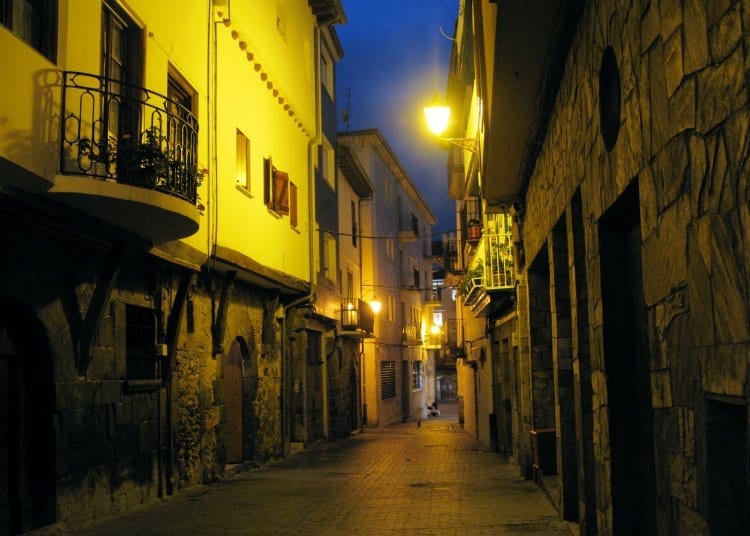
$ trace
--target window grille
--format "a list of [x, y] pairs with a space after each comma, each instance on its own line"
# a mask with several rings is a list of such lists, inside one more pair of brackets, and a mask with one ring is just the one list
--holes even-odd
[[384, 400], [396, 397], [396, 365], [395, 361], [381, 361], [381, 399]]
[[416, 391], [422, 390], [423, 384], [422, 367], [423, 365], [421, 361], [412, 361], [412, 389]]
[[158, 361], [155, 350], [156, 346], [157, 322], [156, 312], [152, 309], [133, 305], [126, 305], [126, 377], [130, 380], [158, 379]]

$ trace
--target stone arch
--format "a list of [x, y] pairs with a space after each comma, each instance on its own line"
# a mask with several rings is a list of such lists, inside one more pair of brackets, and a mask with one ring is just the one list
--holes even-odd
[[226, 407], [227, 415], [225, 436], [227, 459], [227, 463], [240, 463], [245, 460], [253, 459], [255, 455], [255, 438], [257, 431], [257, 419], [255, 415], [254, 404], [257, 394], [258, 374], [256, 362], [251, 358], [254, 336], [250, 333], [250, 345], [243, 336], [235, 336], [228, 353], [224, 376], [226, 396]]
[[8, 526], [13, 534], [53, 523], [56, 519], [56, 486], [55, 477], [56, 455], [53, 416], [55, 409], [55, 388], [51, 350], [44, 325], [26, 305], [16, 300], [0, 296], [0, 476], [0, 525]]

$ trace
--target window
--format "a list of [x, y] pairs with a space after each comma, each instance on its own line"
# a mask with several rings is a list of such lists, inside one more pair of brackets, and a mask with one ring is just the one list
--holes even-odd
[[336, 170], [335, 157], [335, 153], [329, 142], [324, 137], [321, 149], [321, 175], [331, 188], [335, 190], [335, 176]]
[[384, 177], [384, 186], [385, 200], [388, 205], [392, 205], [393, 201], [393, 187], [391, 182], [388, 177]]
[[321, 74], [321, 81], [329, 96], [332, 98], [334, 97], [334, 85], [333, 62], [327, 49], [323, 47], [320, 64]]
[[236, 165], [235, 176], [236, 184], [250, 191], [250, 180], [251, 176], [250, 171], [250, 142], [246, 136], [238, 129], [236, 132]]
[[383, 361], [380, 363], [381, 369], [380, 368], [381, 390], [381, 399], [384, 400], [396, 397], [396, 365], [395, 361]]
[[53, 62], [56, 62], [57, 46], [57, 0], [0, 0], [0, 23], [7, 27], [20, 38]]
[[157, 328], [157, 318], [156, 313], [153, 309], [132, 305], [126, 305], [126, 377], [130, 380], [158, 379], [158, 362], [155, 351]]
[[168, 159], [172, 162], [172, 176], [177, 184], [192, 184], [195, 179], [187, 170], [196, 170], [197, 156], [195, 152], [196, 143], [195, 139], [196, 131], [191, 128], [194, 124], [193, 103], [195, 92], [173, 68], [168, 75], [167, 95], [168, 99], [167, 105], [169, 114], [167, 118], [166, 132], [167, 144], [166, 150]]
[[297, 187], [294, 183], [290, 182], [289, 185], [289, 205], [290, 225], [295, 228], [298, 226], [297, 191]]
[[358, 230], [356, 217], [357, 215], [356, 208], [356, 204], [354, 200], [350, 200], [351, 218], [351, 223], [352, 245], [357, 248], [357, 238]]
[[329, 233], [324, 233], [323, 248], [323, 275], [331, 281], [335, 282], [338, 270], [337, 263], [337, 246], [335, 237]]
[[346, 284], [346, 288], [344, 290], [344, 294], [350, 302], [354, 297], [354, 275], [353, 271], [349, 268], [347, 268]]
[[396, 302], [394, 297], [390, 296], [388, 296], [388, 320], [392, 322], [395, 322], [395, 318]]
[[423, 386], [423, 382], [422, 369], [423, 363], [420, 361], [412, 361], [412, 390], [417, 391], [422, 390]]
[[387, 238], [385, 242], [386, 242], [386, 257], [387, 259], [392, 261], [394, 257], [394, 242], [392, 238]]
[[279, 214], [285, 215], [289, 213], [289, 179], [288, 174], [275, 168], [270, 157], [264, 160], [264, 181], [265, 185], [264, 196], [264, 200], [269, 209]]
[[[142, 53], [140, 46], [142, 41], [140, 29], [122, 13], [108, 4], [104, 4], [102, 18], [102, 47], [101, 70], [106, 86], [106, 96], [102, 104], [104, 121], [109, 139], [139, 139], [141, 135], [140, 121], [137, 112], [123, 104], [123, 96], [130, 97], [139, 100], [142, 96], [129, 93], [136, 93], [134, 87], [141, 84], [141, 63]], [[132, 86], [122, 86], [121, 81]]]

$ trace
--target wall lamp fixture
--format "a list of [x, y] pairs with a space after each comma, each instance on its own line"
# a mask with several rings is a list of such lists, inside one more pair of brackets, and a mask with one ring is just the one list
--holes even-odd
[[438, 102], [436, 102], [424, 108], [424, 113], [428, 128], [432, 133], [436, 135], [438, 141], [445, 146], [450, 145], [457, 146], [464, 150], [469, 151], [475, 154], [479, 154], [479, 142], [478, 138], [462, 138], [442, 137], [442, 134], [447, 130], [450, 120], [451, 111], [449, 107]]

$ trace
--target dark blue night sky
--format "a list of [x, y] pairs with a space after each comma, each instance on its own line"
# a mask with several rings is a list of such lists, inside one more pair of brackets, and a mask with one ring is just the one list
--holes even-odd
[[[439, 149], [425, 127], [422, 108], [436, 93], [445, 94], [454, 27], [458, 12], [458, 0], [342, 0], [348, 23], [337, 27], [344, 51], [344, 57], [337, 67], [337, 100], [339, 112], [339, 131], [376, 128], [380, 130], [429, 205], [438, 220], [433, 233], [455, 229], [454, 206], [447, 196], [446, 153]], [[349, 101], [349, 125], [342, 123], [342, 115]]]

